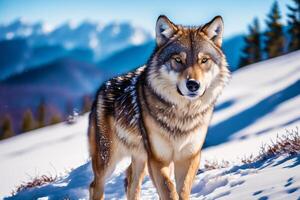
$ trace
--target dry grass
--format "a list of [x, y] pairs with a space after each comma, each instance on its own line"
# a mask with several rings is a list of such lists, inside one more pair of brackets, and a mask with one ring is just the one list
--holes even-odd
[[[241, 161], [244, 164], [248, 164], [253, 163], [259, 161], [265, 160], [272, 157], [276, 156], [285, 155], [295, 155], [300, 153], [300, 136], [298, 126], [294, 129], [286, 130], [286, 134], [279, 136], [278, 135], [274, 142], [272, 140], [270, 144], [263, 144], [261, 147], [259, 154], [257, 156], [253, 156], [253, 155], [242, 158]], [[204, 165], [204, 169], [200, 170], [203, 171], [225, 168], [232, 166], [234, 163], [228, 162], [230, 161], [223, 160], [220, 162], [215, 160], [211, 161], [212, 160], [206, 160]]]
[[287, 129], [285, 134], [277, 137], [275, 141], [271, 141], [271, 144], [264, 144], [262, 145], [258, 156], [250, 156], [243, 159], [242, 160], [243, 163], [247, 164], [252, 163], [258, 161], [265, 160], [271, 157], [282, 155], [296, 155], [300, 153], [300, 139], [299, 130], [297, 126], [295, 129], [288, 130]]
[[220, 162], [216, 160], [205, 160], [204, 169], [207, 170], [211, 170], [225, 168], [229, 167], [232, 164], [228, 161], [223, 160]]
[[45, 185], [53, 182], [57, 180], [58, 180], [58, 178], [57, 176], [43, 175], [42, 176], [36, 177], [31, 180], [32, 181], [22, 183], [22, 184], [15, 189], [12, 193], [12, 195], [16, 195], [15, 194], [28, 189]]
[[54, 175], [50, 173], [47, 175], [44, 174], [44, 175], [34, 177], [30, 177], [31, 180], [27, 182], [24, 182], [20, 185], [15, 188], [11, 193], [12, 195], [16, 195], [17, 193], [31, 188], [38, 187], [60, 180], [67, 175], [71, 173], [74, 169], [75, 168], [71, 168], [64, 171], [64, 173], [57, 173], [54, 167], [55, 173], [53, 173], [57, 175]]

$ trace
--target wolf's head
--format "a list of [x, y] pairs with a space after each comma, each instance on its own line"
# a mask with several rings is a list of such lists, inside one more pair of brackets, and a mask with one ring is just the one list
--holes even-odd
[[180, 25], [176, 25], [165, 16], [160, 16], [157, 21], [156, 26], [156, 39], [157, 47], [149, 61], [149, 72], [148, 81], [155, 91], [164, 98], [175, 104], [184, 101], [193, 101], [200, 100], [205, 101], [209, 98], [216, 98], [221, 91], [229, 76], [226, 59], [221, 49], [224, 25], [221, 17], [217, 16], [208, 23], [203, 26], [197, 27], [185, 27]]

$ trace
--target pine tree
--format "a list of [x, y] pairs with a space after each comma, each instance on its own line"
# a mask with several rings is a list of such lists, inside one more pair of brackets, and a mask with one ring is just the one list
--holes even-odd
[[240, 67], [253, 63], [257, 62], [262, 60], [261, 43], [261, 36], [259, 22], [257, 18], [255, 18], [253, 22], [253, 25], [249, 25], [249, 35], [245, 36], [244, 39], [246, 44], [243, 50], [243, 55], [241, 56], [240, 63]]
[[11, 119], [8, 115], [6, 115], [3, 120], [1, 127], [1, 129], [0, 140], [5, 139], [11, 137], [15, 135], [13, 129]]
[[268, 58], [271, 58], [282, 55], [284, 52], [284, 48], [285, 40], [283, 30], [283, 26], [280, 21], [281, 17], [278, 3], [279, 2], [275, 1], [269, 14], [268, 13], [268, 18], [266, 21], [267, 26], [267, 30], [265, 34], [266, 39], [265, 44], [265, 51], [267, 55]]
[[288, 48], [289, 52], [294, 51], [300, 49], [300, 0], [292, 0], [294, 1], [294, 5], [295, 7], [288, 5], [287, 7], [290, 12], [288, 15], [288, 21], [289, 27], [288, 31], [290, 38], [288, 39], [290, 39]]
[[56, 124], [62, 121], [62, 120], [59, 114], [55, 114], [51, 117], [50, 122], [51, 125]]
[[37, 124], [38, 128], [44, 127], [46, 124], [46, 106], [45, 101], [46, 100], [42, 99], [38, 107], [37, 112]]
[[32, 110], [26, 110], [23, 116], [23, 118], [21, 130], [23, 132], [25, 132], [35, 129], [35, 124], [32, 112], [30, 111]]
[[89, 95], [85, 95], [83, 96], [82, 107], [81, 112], [84, 113], [89, 112], [91, 108], [92, 102], [91, 97]]

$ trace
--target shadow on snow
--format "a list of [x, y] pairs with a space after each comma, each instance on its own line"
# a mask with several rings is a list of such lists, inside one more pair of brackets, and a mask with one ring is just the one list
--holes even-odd
[[205, 145], [203, 146], [206, 147], [220, 144], [227, 141], [231, 135], [255, 123], [259, 119], [263, 117], [274, 110], [277, 106], [283, 102], [293, 98], [300, 94], [300, 80], [298, 80], [289, 86], [262, 100], [256, 104], [251, 107], [246, 109], [231, 117], [209, 128], [209, 129]]

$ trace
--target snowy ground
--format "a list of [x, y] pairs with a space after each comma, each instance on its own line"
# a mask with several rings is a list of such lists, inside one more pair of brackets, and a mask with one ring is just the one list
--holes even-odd
[[[262, 143], [267, 143], [276, 138], [277, 134], [284, 134], [286, 129], [294, 129], [300, 126], [300, 51], [250, 66], [249, 66], [234, 73], [231, 81], [221, 97], [218, 103], [207, 140], [207, 148], [203, 149], [201, 166], [207, 160], [228, 160], [235, 163], [234, 167], [209, 171], [198, 174], [192, 192], [192, 199], [258, 199], [262, 200], [271, 199], [300, 199], [300, 156], [271, 158], [266, 162], [260, 162], [249, 165], [240, 165], [240, 159], [247, 155], [257, 155]], [[42, 174], [65, 175], [58, 182], [21, 192], [9, 199], [36, 199], [42, 197], [48, 197], [52, 199], [61, 199], [66, 198], [75, 199], [88, 197], [88, 185], [92, 178], [90, 163], [88, 163], [87, 140], [86, 136], [87, 124], [87, 115], [79, 118], [77, 123], [73, 125], [60, 124], [30, 132], [20, 136], [0, 142], [0, 198], [10, 195], [11, 191], [22, 182]], [[124, 179], [123, 171], [128, 164], [128, 160], [124, 160], [118, 166], [112, 177], [108, 181], [106, 187], [106, 199], [124, 199], [123, 179]], [[142, 187], [142, 199], [158, 199], [155, 190], [147, 176]], [[65, 172], [73, 169], [69, 175]]]

